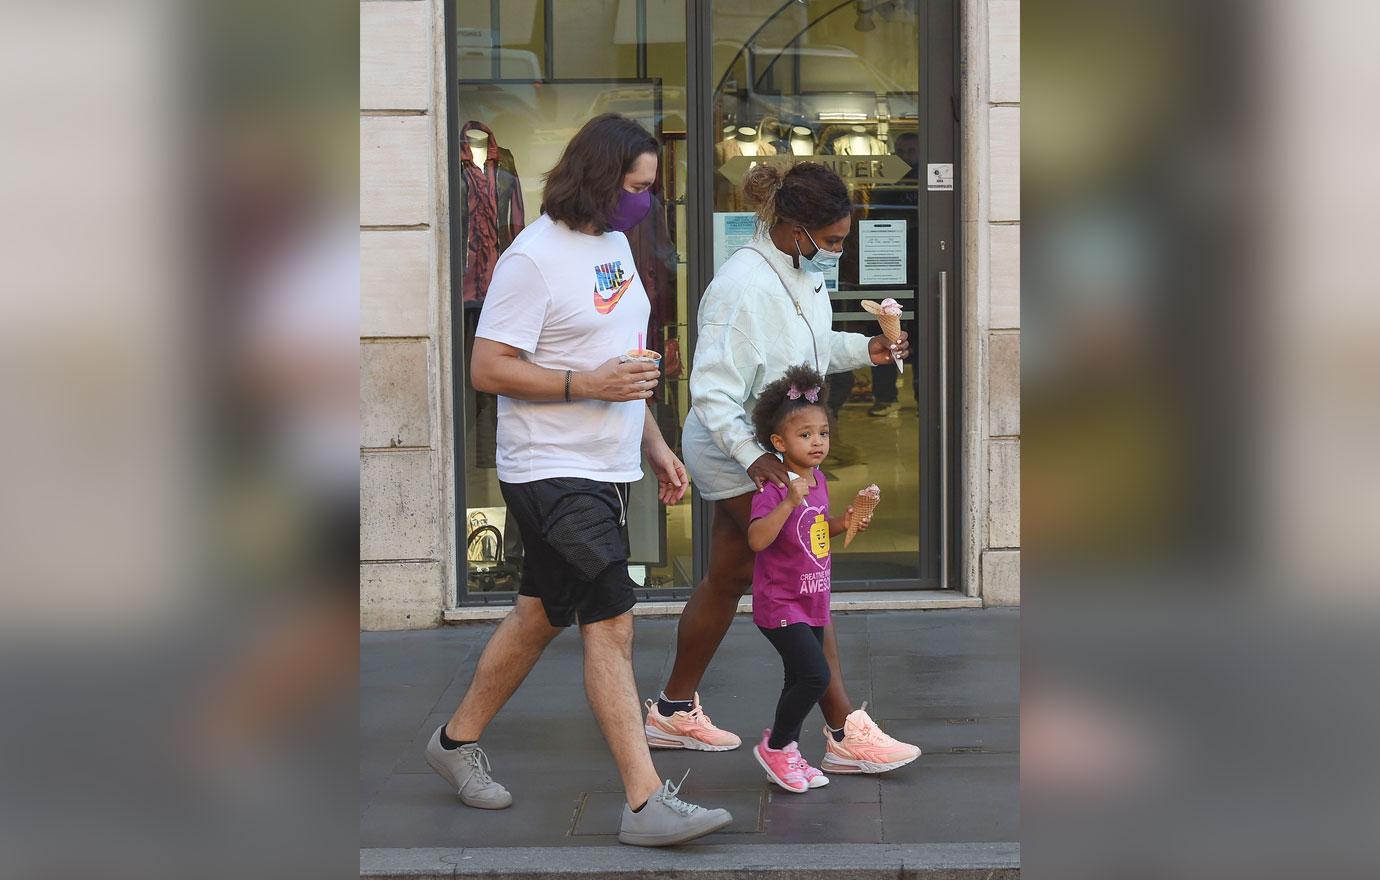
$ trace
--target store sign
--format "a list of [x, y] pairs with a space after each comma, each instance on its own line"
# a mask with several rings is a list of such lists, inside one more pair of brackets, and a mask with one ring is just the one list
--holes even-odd
[[910, 171], [910, 165], [896, 155], [853, 155], [849, 156], [831, 155], [779, 155], [758, 157], [738, 156], [726, 160], [719, 169], [719, 173], [737, 185], [741, 184], [743, 176], [752, 167], [760, 163], [765, 163], [787, 167], [802, 162], [816, 162], [832, 169], [849, 184], [889, 184], [898, 181]]

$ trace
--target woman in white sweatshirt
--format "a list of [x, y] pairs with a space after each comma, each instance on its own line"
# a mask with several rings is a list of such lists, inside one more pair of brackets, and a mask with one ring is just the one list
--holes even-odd
[[[647, 703], [646, 733], [652, 746], [718, 751], [737, 748], [741, 738], [714, 726], [701, 709], [696, 689], [752, 579], [754, 556], [746, 540], [752, 496], [769, 480], [784, 488], [789, 479], [780, 458], [757, 444], [750, 416], [759, 394], [790, 367], [804, 363], [823, 375], [888, 363], [893, 353], [905, 358], [910, 348], [905, 334], [889, 347], [884, 337], [832, 331], [832, 310], [822, 273], [837, 264], [851, 225], [851, 203], [846, 185], [837, 174], [819, 163], [804, 162], [786, 169], [772, 164], [758, 164], [744, 176], [743, 191], [757, 210], [759, 231], [752, 241], [729, 257], [706, 290], [698, 311], [698, 335], [690, 382], [692, 408], [683, 431], [684, 460], [701, 498], [714, 502], [709, 572], [694, 592], [680, 618], [675, 666], [660, 699]], [[832, 673], [829, 688], [820, 704], [828, 724], [828, 756], [834, 772], [879, 772], [908, 763], [920, 754], [918, 748], [895, 741], [878, 730], [864, 710], [854, 708], [844, 688], [833, 627], [825, 628], [824, 648]]]

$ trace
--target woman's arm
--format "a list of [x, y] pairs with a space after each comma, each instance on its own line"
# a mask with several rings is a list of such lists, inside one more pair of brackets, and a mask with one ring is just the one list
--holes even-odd
[[692, 407], [721, 450], [746, 469], [765, 453], [756, 441], [745, 404], [763, 365], [763, 358], [753, 340], [738, 327], [717, 323], [706, 323], [700, 328], [690, 381]]
[[[847, 371], [870, 365], [875, 366], [887, 363], [892, 355], [891, 344], [881, 335], [870, 337], [855, 333], [830, 330], [830, 354], [827, 372], [832, 373]], [[895, 346], [895, 353], [903, 359], [909, 355], [908, 335], [903, 331]]]

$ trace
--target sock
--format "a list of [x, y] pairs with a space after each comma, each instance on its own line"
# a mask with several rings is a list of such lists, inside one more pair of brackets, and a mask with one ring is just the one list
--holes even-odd
[[649, 801], [644, 801], [639, 807], [632, 808], [632, 812], [637, 813], [641, 811], [645, 807]]
[[780, 750], [791, 743], [793, 740], [789, 738], [782, 738], [779, 745], [774, 744], [778, 739], [774, 731], [768, 739], [767, 747], [772, 750]]
[[465, 745], [473, 744], [478, 741], [461, 741], [451, 740], [447, 735], [443, 727], [440, 734], [440, 743], [443, 749], [448, 750], [453, 750]]
[[664, 717], [670, 717], [673, 713], [678, 711], [689, 712], [693, 710], [694, 704], [693, 700], [683, 701], [676, 701], [668, 699], [663, 691], [660, 695], [657, 701], [658, 712]]
[[843, 726], [837, 729], [826, 726], [829, 732], [835, 742], [842, 742], [845, 736], [845, 730]]

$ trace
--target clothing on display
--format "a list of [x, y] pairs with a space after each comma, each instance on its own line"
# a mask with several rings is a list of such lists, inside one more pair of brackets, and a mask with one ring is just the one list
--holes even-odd
[[789, 137], [790, 125], [781, 122], [776, 116], [766, 116], [761, 119], [757, 126], [760, 135], [773, 149], [776, 155], [785, 155], [790, 153]]
[[[759, 129], [751, 126], [740, 126], [735, 128], [732, 135], [727, 137], [715, 146], [716, 167], [721, 167], [727, 160], [741, 156], [777, 156], [777, 149], [768, 141], [763, 139]], [[741, 180], [730, 181], [721, 175], [716, 175], [716, 203], [723, 210], [739, 212], [753, 210], [741, 188]]]
[[[624, 233], [633, 256], [634, 265], [646, 291], [650, 306], [650, 314], [645, 336], [645, 347], [663, 353], [662, 372], [666, 380], [679, 378], [680, 363], [675, 354], [679, 343], [668, 335], [676, 320], [676, 282], [678, 267], [678, 255], [670, 237], [665, 204], [657, 194], [651, 193], [651, 209], [643, 220]], [[675, 403], [676, 384], [670, 380], [657, 383], [656, 396], [650, 400], [657, 420], [668, 440], [679, 437], [680, 429]]]
[[666, 354], [663, 347], [665, 328], [675, 321], [675, 285], [678, 261], [677, 254], [669, 236], [665, 204], [656, 194], [651, 194], [651, 209], [643, 220], [625, 233], [635, 266], [641, 278], [650, 303], [650, 317], [646, 335], [646, 347]]
[[511, 152], [500, 147], [492, 131], [481, 122], [470, 120], [462, 127], [459, 138], [461, 203], [465, 206], [462, 233], [466, 243], [462, 290], [463, 301], [481, 301], [487, 292], [493, 270], [499, 256], [525, 226], [521, 184]]
[[852, 125], [841, 131], [836, 129], [827, 135], [828, 152], [835, 155], [884, 155], [890, 152], [885, 142], [871, 133], [863, 125]]

